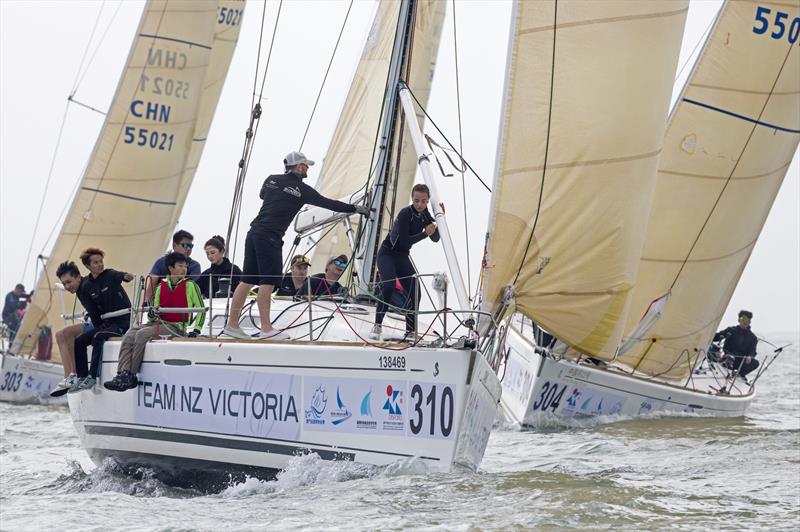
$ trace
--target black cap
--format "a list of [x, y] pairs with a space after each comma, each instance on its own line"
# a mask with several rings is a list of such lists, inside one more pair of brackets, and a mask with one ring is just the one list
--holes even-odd
[[751, 311], [745, 310], [740, 310], [738, 317], [742, 318], [740, 317], [744, 316], [746, 317], [750, 320], [752, 320], [753, 316], [753, 314]]

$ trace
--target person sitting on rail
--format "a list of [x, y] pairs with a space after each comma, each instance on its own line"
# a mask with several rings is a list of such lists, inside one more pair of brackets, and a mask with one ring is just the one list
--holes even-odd
[[290, 271], [283, 276], [280, 283], [276, 288], [275, 295], [293, 297], [303, 287], [308, 277], [308, 272], [311, 262], [305, 255], [298, 254], [293, 256], [290, 262]]
[[342, 294], [347, 290], [338, 282], [348, 265], [348, 257], [343, 254], [335, 257], [331, 257], [326, 264], [325, 271], [321, 273], [315, 274], [308, 278], [308, 282], [298, 289], [296, 295], [299, 297], [308, 297], [309, 293], [314, 297], [330, 297]]
[[723, 346], [724, 357], [721, 362], [730, 369], [738, 370], [738, 375], [747, 382], [746, 376], [760, 365], [756, 357], [756, 348], [758, 340], [755, 334], [751, 330], [750, 325], [753, 315], [751, 311], [741, 310], [738, 315], [738, 325], [729, 327], [716, 333], [713, 338], [714, 342], [724, 341]]
[[[74, 348], [76, 372], [79, 382], [70, 387], [69, 393], [74, 393], [94, 387], [100, 374], [104, 344], [111, 337], [124, 335], [130, 326], [131, 302], [121, 283], [131, 281], [135, 277], [131, 274], [104, 267], [104, 252], [96, 248], [88, 248], [80, 256], [81, 262], [88, 268], [90, 273], [80, 287], [82, 295], [81, 299], [95, 327], [75, 337]], [[92, 350], [91, 363], [87, 371], [88, 348], [91, 344]]]
[[[180, 252], [171, 252], [165, 256], [165, 262], [169, 275], [156, 286], [148, 322], [132, 329], [123, 337], [116, 376], [103, 384], [106, 389], [121, 392], [138, 387], [138, 377], [147, 343], [154, 338], [180, 336], [197, 337], [201, 332], [205, 318], [204, 303], [198, 285], [187, 277], [187, 258]], [[162, 307], [166, 309], [184, 308], [201, 310], [187, 313], [173, 312], [163, 312], [157, 315], [157, 309]]]
[[227, 297], [230, 289], [231, 295], [241, 279], [242, 271], [225, 256], [225, 241], [223, 237], [215, 235], [205, 243], [204, 249], [211, 266], [202, 272], [196, 282], [199, 286], [203, 297]]
[[[96, 325], [92, 323], [90, 314], [90, 320], [68, 326], [58, 331], [55, 336], [63, 366], [64, 379], [58, 383], [52, 393], [69, 389], [79, 381], [75, 369], [75, 339], [83, 333], [92, 330]], [[91, 301], [86, 298], [86, 293], [81, 290], [81, 286], [87, 279], [82, 276], [74, 261], [65, 261], [60, 264], [56, 271], [56, 275], [66, 291], [77, 296], [78, 300], [85, 309], [91, 305]], [[63, 391], [57, 395], [65, 393]]]

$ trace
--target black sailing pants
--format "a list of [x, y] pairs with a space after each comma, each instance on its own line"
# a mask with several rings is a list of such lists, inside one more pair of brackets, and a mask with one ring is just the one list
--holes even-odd
[[390, 301], [396, 290], [396, 280], [399, 279], [404, 291], [403, 296], [411, 299], [406, 307], [411, 310], [405, 314], [406, 320], [406, 333], [414, 333], [417, 325], [416, 314], [416, 272], [408, 255], [397, 255], [380, 251], [377, 260], [377, 264], [380, 276], [379, 291], [380, 300], [377, 305], [375, 323], [379, 325], [383, 322], [387, 308], [386, 302]]
[[[124, 327], [114, 324], [101, 324], [101, 326], [85, 332], [78, 336], [75, 340], [75, 363], [77, 376], [84, 379], [88, 374], [97, 379], [99, 376], [99, 371], [102, 360], [103, 345], [111, 337], [124, 335], [128, 327]], [[90, 344], [92, 347], [92, 352], [91, 365], [87, 372], [88, 353], [87, 352]]]

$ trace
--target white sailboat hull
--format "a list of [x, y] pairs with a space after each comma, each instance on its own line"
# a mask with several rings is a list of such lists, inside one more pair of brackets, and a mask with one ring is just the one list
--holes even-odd
[[657, 414], [697, 413], [704, 415], [723, 417], [741, 416], [755, 397], [755, 391], [741, 381], [735, 383], [730, 395], [718, 394], [717, 390], [728, 383], [711, 375], [694, 376], [691, 387], [682, 382], [672, 383], [627, 375], [618, 370], [601, 368], [591, 365], [579, 364], [569, 359], [555, 360], [535, 353], [532, 345], [512, 329], [509, 333], [507, 341], [508, 356], [499, 371], [503, 392], [501, 402], [501, 414], [507, 421], [530, 427], [548, 424], [554, 418], [581, 418], [603, 416], [618, 416], [622, 419]]
[[66, 404], [66, 398], [62, 397], [56, 398], [51, 398], [48, 393], [56, 387], [57, 383], [63, 379], [63, 367], [59, 364], [20, 357], [2, 353], [0, 357], [2, 361], [2, 372], [0, 372], [0, 401], [16, 403]]
[[[110, 457], [128, 471], [145, 466], [166, 482], [210, 489], [226, 486], [233, 478], [246, 476], [267, 477], [286, 467], [292, 456], [316, 452], [321, 458], [381, 465], [415, 457], [437, 472], [459, 468], [475, 470], [482, 459], [497, 408], [501, 388], [496, 376], [480, 354], [471, 350], [414, 348], [395, 350], [348, 343], [262, 342], [183, 340], [155, 341], [148, 344], [138, 388], [121, 393], [98, 388], [68, 396], [71, 413], [82, 444], [96, 464]], [[104, 350], [104, 375], [111, 375], [116, 365], [120, 342], [110, 340]]]

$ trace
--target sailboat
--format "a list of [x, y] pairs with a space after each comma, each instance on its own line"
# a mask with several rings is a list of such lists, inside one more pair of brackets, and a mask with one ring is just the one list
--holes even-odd
[[[652, 152], [651, 166], [632, 172], [612, 167], [624, 183], [610, 180], [603, 169], [625, 159], [622, 148], [583, 158], [582, 145], [568, 143], [582, 159], [594, 159], [604, 166], [574, 165], [573, 181], [558, 177], [560, 157], [517, 159], [507, 143], [498, 174], [495, 231], [489, 247], [488, 300], [496, 310], [508, 307], [519, 312], [508, 319], [505, 362], [500, 370], [503, 385], [502, 412], [508, 420], [528, 427], [548, 422], [552, 416], [568, 418], [608, 415], [631, 416], [687, 412], [715, 416], [740, 416], [755, 397], [755, 382], [782, 349], [763, 357], [759, 372], [751, 382], [707, 359], [706, 352], [761, 230], [800, 141], [800, 51], [797, 44], [800, 27], [800, 2], [763, 5], [732, 0], [724, 4], [670, 118], [663, 140], [654, 138], [631, 154]], [[518, 168], [549, 168], [528, 181], [543, 191], [539, 205], [520, 207], [506, 190], [518, 178]], [[617, 148], [634, 145], [643, 138], [632, 121], [603, 133], [619, 135]], [[506, 241], [500, 228], [518, 227], [531, 237], [520, 247]], [[636, 105], [634, 94], [604, 95], [602, 105]], [[635, 87], [632, 92], [664, 106], [669, 94]], [[562, 31], [548, 32], [556, 47], [570, 38], [567, 21]], [[550, 103], [557, 106], [565, 88], [556, 84]], [[674, 72], [674, 57], [662, 63], [664, 75]], [[658, 2], [658, 8], [668, 17], [668, 3]], [[553, 128], [559, 127], [559, 116], [553, 112]], [[634, 116], [645, 108], [632, 107]]]
[[[114, 269], [138, 273], [148, 272], [153, 260], [165, 250], [183, 206], [205, 146], [206, 139], [238, 38], [242, 14], [242, 3], [232, 0], [205, 4], [200, 9], [189, 3], [167, 10], [165, 2], [147, 11], [114, 98], [81, 182], [47, 262], [36, 283], [35, 292], [16, 337], [8, 352], [2, 354], [2, 378], [10, 383], [0, 390], [1, 401], [65, 403], [67, 398], [51, 399], [48, 392], [64, 377], [57, 345], [52, 345], [52, 359], [43, 361], [37, 357], [40, 336], [51, 342], [55, 330], [81, 319], [81, 304], [73, 305], [55, 277], [55, 269], [62, 261], [73, 260], [88, 246], [103, 249]], [[180, 42], [166, 46], [159, 34], [180, 34]], [[214, 12], [222, 22], [212, 20]]]
[[[493, 345], [478, 343], [476, 332], [454, 327], [438, 336], [427, 332], [435, 325], [432, 321], [412, 345], [389, 342], [374, 344], [365, 341], [374, 320], [375, 305], [362, 292], [353, 300], [273, 301], [272, 323], [292, 336], [292, 341], [255, 342], [218, 338], [226, 318], [226, 298], [209, 299], [206, 337], [156, 340], [148, 344], [137, 390], [120, 394], [99, 387], [67, 396], [72, 417], [82, 445], [96, 464], [110, 458], [126, 470], [149, 469], [166, 482], [201, 487], [219, 487], [244, 476], [271, 477], [295, 456], [312, 452], [324, 459], [383, 465], [402, 460], [416, 460], [432, 470], [477, 469], [484, 454], [502, 388], [490, 361], [496, 353]], [[373, 182], [367, 193], [376, 213], [382, 213], [392, 188], [410, 188], [410, 169], [417, 167], [419, 143], [404, 149], [398, 144], [404, 124], [415, 139], [421, 138], [415, 112], [402, 111], [397, 87], [429, 83], [443, 16], [439, 1], [380, 1], [326, 164], [324, 186], [346, 181], [341, 193], [352, 194], [350, 172]], [[160, 50], [174, 54], [188, 47], [213, 52], [212, 35], [188, 35], [183, 12], [170, 10], [164, 1], [148, 1], [120, 86], [133, 89], [117, 93], [113, 107], [128, 108], [132, 101], [151, 99], [152, 89], [129, 81], [156, 74], [131, 67]], [[357, 284], [374, 280], [374, 251], [384, 230], [379, 215], [355, 230], [346, 219], [358, 248]], [[116, 366], [120, 343], [113, 340], [105, 345], [103, 365], [106, 376]], [[259, 321], [254, 312], [245, 312], [241, 326], [248, 331]], [[217, 25], [218, 10], [196, 14]], [[115, 128], [129, 127], [130, 116], [124, 116]], [[407, 176], [395, 172], [395, 161], [412, 158], [399, 164]], [[141, 282], [132, 299], [139, 300]], [[446, 222], [440, 218], [440, 229], [445, 232]], [[187, 140], [176, 133], [175, 143]], [[182, 72], [169, 71], [178, 80]], [[149, 117], [140, 127], [151, 126]]]

